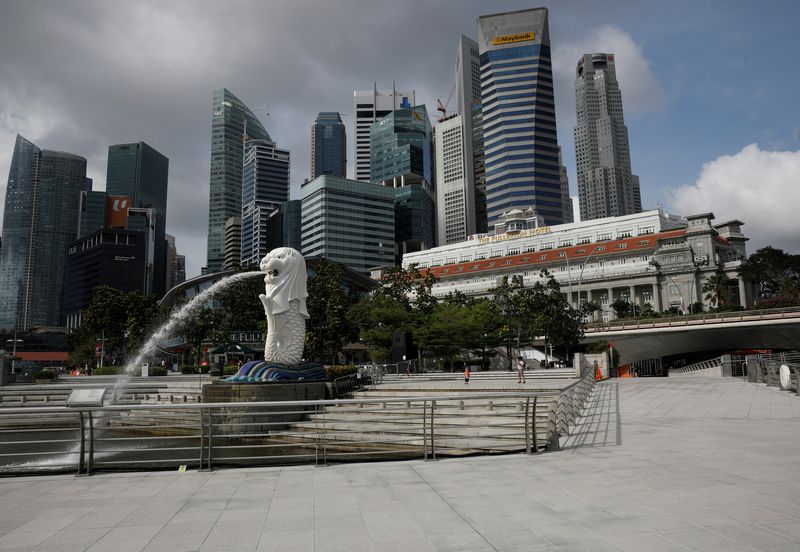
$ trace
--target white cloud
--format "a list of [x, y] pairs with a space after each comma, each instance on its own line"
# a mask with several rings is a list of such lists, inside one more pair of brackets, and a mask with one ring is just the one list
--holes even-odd
[[572, 127], [575, 123], [575, 99], [574, 92], [575, 70], [578, 61], [583, 54], [604, 52], [615, 55], [617, 77], [622, 94], [625, 115], [634, 115], [659, 110], [665, 105], [666, 97], [663, 87], [656, 78], [641, 48], [630, 35], [618, 28], [610, 25], [604, 25], [593, 29], [578, 41], [557, 44], [553, 51], [553, 67], [556, 79], [557, 105], [563, 107], [558, 112], [559, 121], [567, 122]]
[[764, 151], [756, 144], [750, 144], [735, 154], [721, 156], [703, 166], [696, 182], [692, 185], [681, 186], [668, 192], [672, 210], [683, 215], [711, 211], [716, 215], [718, 222], [735, 218], [741, 220], [747, 224], [743, 231], [751, 240], [748, 245], [748, 251], [752, 252], [761, 247], [771, 245], [794, 252], [800, 252], [800, 218], [796, 212], [800, 203], [800, 151]]

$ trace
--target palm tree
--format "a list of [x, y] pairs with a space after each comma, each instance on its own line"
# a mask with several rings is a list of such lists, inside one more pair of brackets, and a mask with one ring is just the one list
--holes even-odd
[[702, 289], [705, 298], [712, 307], [723, 306], [730, 300], [730, 290], [728, 286], [730, 279], [723, 273], [719, 272], [708, 277], [704, 283]]

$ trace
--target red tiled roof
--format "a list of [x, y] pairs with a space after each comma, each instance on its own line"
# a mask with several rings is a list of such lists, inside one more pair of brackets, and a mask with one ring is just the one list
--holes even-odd
[[[576, 260], [587, 259], [591, 254], [595, 259], [617, 253], [634, 251], [639, 252], [654, 251], [658, 240], [680, 236], [686, 233], [685, 229], [676, 230], [622, 239], [556, 248], [549, 250], [519, 253], [520, 254], [445, 265], [419, 270], [423, 276], [431, 271], [438, 279], [467, 274], [480, 273], [487, 270], [510, 269], [524, 267], [536, 267], [540, 265], [550, 265], [565, 259]], [[593, 255], [595, 248], [604, 246], [606, 249]], [[558, 255], [565, 252], [564, 256]], [[617, 247], [621, 244], [625, 246]]]

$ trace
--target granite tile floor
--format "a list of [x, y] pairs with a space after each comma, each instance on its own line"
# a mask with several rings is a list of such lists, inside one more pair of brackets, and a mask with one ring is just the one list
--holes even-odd
[[95, 475], [84, 479], [63, 475], [0, 479], [0, 552], [7, 551], [327, 551], [649, 551], [800, 551], [800, 398], [783, 391], [730, 379], [695, 378], [643, 379], [613, 380], [598, 384], [582, 420], [563, 444], [564, 450], [535, 456], [518, 455], [442, 460], [223, 470], [207, 473], [152, 472]]

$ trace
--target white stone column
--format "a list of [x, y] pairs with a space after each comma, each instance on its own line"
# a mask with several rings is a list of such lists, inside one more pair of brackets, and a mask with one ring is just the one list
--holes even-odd
[[740, 303], [741, 306], [747, 308], [747, 296], [745, 284], [744, 279], [739, 275], [738, 283]]
[[661, 304], [660, 290], [657, 283], [653, 283], [652, 286], [653, 301], [654, 309], [657, 313], [661, 313], [662, 309]]

